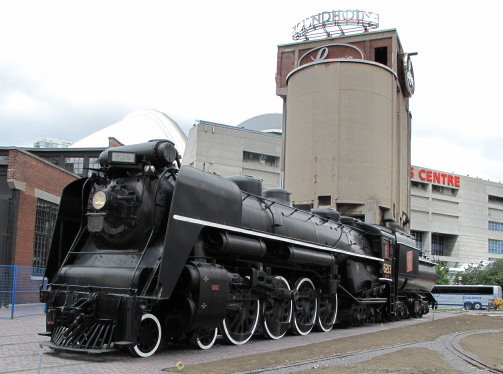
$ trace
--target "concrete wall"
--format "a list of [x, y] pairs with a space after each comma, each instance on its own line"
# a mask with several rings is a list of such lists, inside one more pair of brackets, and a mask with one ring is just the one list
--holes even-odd
[[[503, 223], [503, 185], [499, 183], [463, 176], [447, 174], [458, 178], [458, 186], [435, 182], [419, 178], [420, 167], [413, 167], [412, 178], [413, 185], [411, 189], [411, 230], [418, 231], [423, 235], [424, 252], [441, 261], [446, 261], [452, 267], [458, 267], [463, 264], [472, 263], [477, 264], [481, 261], [486, 261], [491, 258], [503, 258], [501, 254], [488, 253], [488, 239], [503, 240], [503, 232], [489, 230], [489, 221]], [[434, 233], [447, 237], [445, 256], [432, 255], [432, 245], [431, 240]], [[489, 202], [489, 196], [496, 196], [502, 198], [501, 202]], [[432, 171], [436, 173], [446, 174], [441, 172]]]
[[[365, 214], [368, 222], [381, 223], [381, 212], [386, 208], [399, 222], [402, 212], [409, 215], [408, 196], [409, 129], [407, 112], [400, 104], [396, 78], [393, 71], [375, 63], [348, 60], [344, 61], [332, 61], [311, 65], [294, 71], [288, 79], [287, 111], [285, 141], [285, 188], [292, 192], [292, 200], [299, 204], [312, 203], [314, 207], [318, 207], [318, 196], [331, 195], [331, 205], [340, 209], [341, 204], [358, 204], [361, 214]], [[368, 207], [373, 205], [382, 209], [373, 210], [374, 216], [370, 216]]]
[[[263, 188], [279, 188], [279, 158], [281, 154], [281, 135], [264, 133], [246, 129], [205, 122], [201, 122], [190, 129], [186, 149], [182, 161], [184, 165], [189, 165], [205, 171], [214, 172], [222, 176], [243, 175], [250, 175], [263, 180]], [[273, 164], [263, 157], [259, 160], [244, 157], [245, 152], [269, 156], [277, 159], [277, 163]]]
[[410, 158], [411, 117], [408, 106], [408, 100], [413, 91], [413, 84], [408, 86], [403, 61], [409, 57], [403, 51], [395, 29], [375, 32], [280, 45], [278, 49], [276, 84], [276, 93], [284, 99], [283, 152], [282, 170], [285, 189], [292, 191], [292, 200], [303, 207], [332, 206], [343, 214], [363, 218], [366, 222], [389, 225], [407, 230], [410, 214], [410, 194], [408, 174]]

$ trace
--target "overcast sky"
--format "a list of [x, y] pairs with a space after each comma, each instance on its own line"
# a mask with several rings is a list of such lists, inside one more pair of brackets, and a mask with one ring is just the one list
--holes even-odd
[[413, 117], [412, 162], [416, 165], [503, 182], [503, 133], [500, 109], [503, 105], [499, 14], [503, 9], [502, 1], [478, 1], [475, 6], [463, 7], [459, 1], [283, 1], [139, 1], [40, 1], [4, 0], [0, 4], [0, 146], [32, 146], [38, 136], [61, 137], [76, 140], [120, 120], [133, 110], [155, 108], [175, 119], [186, 132], [198, 118], [234, 126], [255, 115], [282, 111], [282, 100], [275, 95], [275, 78], [277, 45], [291, 42], [292, 27], [302, 19], [322, 11], [342, 9], [361, 9], [380, 13], [380, 29], [397, 28], [405, 52], [419, 52], [413, 59], [417, 93], [409, 100]]

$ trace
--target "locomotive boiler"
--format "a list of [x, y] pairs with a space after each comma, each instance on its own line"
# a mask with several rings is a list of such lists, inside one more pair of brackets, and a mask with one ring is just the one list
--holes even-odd
[[255, 335], [279, 340], [288, 332], [304, 336], [314, 329], [327, 332], [337, 323], [353, 325], [368, 321], [379, 321], [422, 316], [435, 301], [430, 293], [436, 279], [434, 264], [424, 259], [408, 234], [339, 215], [335, 209], [314, 209], [308, 212], [291, 206], [288, 192], [281, 190], [262, 190], [261, 180], [249, 177], [223, 177], [180, 164], [180, 156], [171, 141], [157, 140], [146, 143], [107, 149], [99, 156], [100, 169], [68, 185], [63, 192], [45, 275], [49, 284], [41, 290], [41, 298], [48, 306], [45, 335], [52, 338], [42, 344], [58, 350], [98, 353], [127, 348], [136, 356], [147, 357], [155, 353], [164, 341], [188, 342], [202, 349], [212, 347], [219, 333], [229, 344], [244, 344]]

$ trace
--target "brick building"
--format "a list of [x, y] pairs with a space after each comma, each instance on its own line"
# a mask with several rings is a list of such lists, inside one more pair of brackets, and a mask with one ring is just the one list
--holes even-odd
[[0, 153], [0, 265], [45, 266], [46, 256], [50, 243], [50, 238], [57, 213], [62, 189], [69, 183], [78, 178], [77, 175], [25, 150], [17, 148], [1, 148]]

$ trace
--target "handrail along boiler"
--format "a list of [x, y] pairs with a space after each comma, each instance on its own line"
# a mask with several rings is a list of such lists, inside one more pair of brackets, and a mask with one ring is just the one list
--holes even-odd
[[334, 209], [315, 209], [310, 212], [293, 208], [289, 202], [289, 193], [283, 190], [262, 190], [261, 181], [250, 177], [222, 177], [187, 166], [180, 166], [180, 157], [172, 142], [157, 140], [146, 143], [107, 149], [99, 157], [101, 168], [64, 188], [45, 275], [49, 281], [47, 287], [41, 290], [41, 298], [48, 306], [45, 334], [52, 338], [43, 344], [54, 349], [95, 353], [111, 351], [123, 347], [138, 356], [147, 357], [159, 350], [162, 340], [187, 341], [202, 349], [211, 348], [219, 332], [230, 344], [244, 344], [255, 334], [278, 340], [288, 332], [306, 336], [313, 328], [329, 332], [337, 321], [353, 325], [364, 322], [423, 316], [434, 302], [430, 292], [436, 280], [434, 264], [424, 259], [408, 234], [339, 215]]

